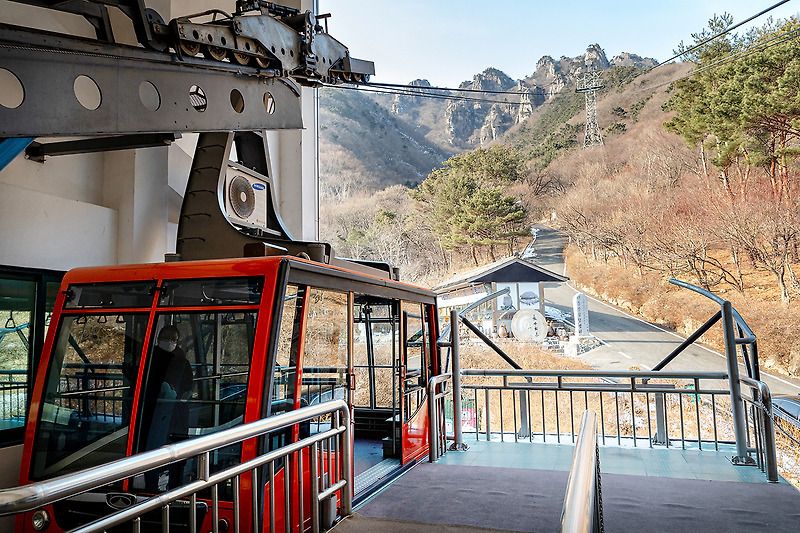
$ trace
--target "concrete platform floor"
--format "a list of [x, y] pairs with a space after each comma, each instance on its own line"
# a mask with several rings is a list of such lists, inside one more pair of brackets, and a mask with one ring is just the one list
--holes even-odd
[[[557, 531], [574, 447], [570, 444], [555, 444], [471, 441], [467, 452], [449, 452], [436, 463], [421, 463], [357, 509], [357, 515], [338, 524], [334, 533], [400, 531], [462, 531], [466, 532], [499, 531]], [[707, 451], [640, 447], [630, 448], [606, 446], [600, 448], [604, 521], [606, 531], [624, 532], [663, 531], [687, 533], [729, 532], [733, 531], [794, 533], [800, 529], [800, 492], [787, 482], [768, 483], [765, 474], [755, 467], [736, 467], [729, 461], [733, 450]]]

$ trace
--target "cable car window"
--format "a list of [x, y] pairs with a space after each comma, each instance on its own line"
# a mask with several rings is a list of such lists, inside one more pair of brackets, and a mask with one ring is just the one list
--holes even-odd
[[231, 305], [256, 305], [260, 303], [263, 285], [263, 277], [247, 277], [242, 278], [199, 279], [189, 280], [168, 280], [163, 282], [159, 298], [159, 306], [166, 307], [224, 306]]
[[274, 415], [294, 409], [294, 396], [297, 367], [297, 358], [300, 335], [303, 302], [306, 291], [304, 287], [289, 285], [286, 290], [281, 317], [280, 329], [279, 329], [270, 414]]
[[[160, 446], [223, 430], [243, 422], [256, 322], [256, 311], [220, 311], [213, 312], [164, 313], [157, 316], [143, 380], [143, 406], [140, 414], [139, 451], [154, 449]], [[176, 463], [158, 471], [152, 471], [134, 481], [134, 485], [152, 490], [163, 490], [177, 486], [193, 478], [196, 473], [194, 461]], [[211, 456], [211, 472], [238, 462], [242, 445], [234, 445], [221, 450]]]
[[136, 377], [148, 318], [147, 314], [130, 314], [112, 315], [97, 315], [67, 316], [61, 320], [44, 386], [44, 395], [32, 460], [31, 477], [36, 480], [72, 472], [111, 461], [125, 456]]
[[70, 284], [65, 296], [65, 309], [91, 308], [110, 308], [114, 309], [131, 308], [151, 308], [156, 286], [155, 281], [112, 283]]
[[28, 386], [27, 379], [31, 347], [31, 325], [34, 315], [37, 285], [34, 280], [0, 279], [0, 407], [0, 429], [20, 428], [24, 426], [28, 401], [27, 394]]
[[[348, 294], [324, 289], [310, 288], [308, 310], [303, 351], [301, 405], [308, 405], [340, 399], [347, 401], [348, 347]], [[314, 420], [311, 425], [311, 432], [316, 433], [330, 428], [330, 414], [325, 417]]]
[[417, 411], [426, 397], [426, 388], [428, 376], [427, 351], [426, 347], [429, 335], [423, 316], [421, 303], [403, 301], [402, 307], [405, 323], [404, 370], [404, 421], [408, 421]]
[[[294, 394], [296, 386], [298, 349], [302, 324], [303, 308], [306, 288], [293, 285], [287, 286], [280, 317], [280, 327], [278, 333], [276, 356], [273, 378], [271, 403], [269, 414], [274, 415], [294, 410]], [[291, 443], [291, 427], [270, 434], [267, 445], [269, 450], [274, 450]], [[282, 457], [274, 463], [276, 469], [282, 468], [284, 461]]]
[[393, 365], [399, 355], [399, 329], [398, 302], [368, 295], [356, 295], [354, 310], [354, 340], [353, 345], [354, 371], [356, 378], [356, 387], [354, 391], [353, 405], [359, 407], [391, 409], [395, 403], [395, 369]]

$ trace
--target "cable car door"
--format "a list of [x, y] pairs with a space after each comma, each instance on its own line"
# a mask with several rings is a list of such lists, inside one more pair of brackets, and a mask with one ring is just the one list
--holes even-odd
[[429, 327], [424, 319], [423, 308], [419, 302], [402, 302], [402, 334], [403, 342], [402, 351], [401, 378], [400, 382], [402, 403], [402, 460], [403, 464], [427, 451], [428, 436], [427, 383], [428, 379], [430, 335]]

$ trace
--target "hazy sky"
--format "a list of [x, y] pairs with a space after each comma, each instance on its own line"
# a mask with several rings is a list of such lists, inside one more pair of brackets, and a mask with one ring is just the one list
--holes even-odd
[[[534, 0], [445, 1], [439, 0], [319, 0], [320, 13], [331, 13], [329, 32], [348, 47], [353, 57], [375, 61], [376, 68], [375, 82], [405, 83], [418, 78], [428, 79], [433, 85], [454, 87], [490, 66], [500, 69], [515, 79], [530, 75], [535, 69], [536, 62], [544, 55], [573, 57], [584, 53], [588, 44], [599, 43], [609, 59], [623, 52], [630, 52], [662, 61], [670, 57], [680, 41], [691, 42], [690, 34], [702, 30], [714, 14], [728, 12], [739, 22], [777, 3], [780, 0], [690, 0], [646, 1], [618, 0], [592, 2], [583, 0], [546, 1]], [[800, 12], [800, 0], [793, 0], [750, 23], [762, 26], [770, 14], [775, 18], [785, 18]]]

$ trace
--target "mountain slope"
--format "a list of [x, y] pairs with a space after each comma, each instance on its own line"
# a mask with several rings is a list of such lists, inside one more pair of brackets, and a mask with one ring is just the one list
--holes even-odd
[[401, 184], [412, 187], [423, 180], [432, 169], [439, 167], [451, 155], [426, 139], [414, 125], [392, 114], [390, 110], [361, 92], [332, 88], [320, 89], [320, 173], [322, 197], [347, 197], [355, 190], [380, 190], [395, 184]]
[[[385, 94], [334, 88], [320, 89], [320, 169], [322, 198], [347, 197], [357, 190], [379, 190], [398, 184], [413, 187], [453, 154], [498, 142], [517, 145], [540, 168], [544, 167], [560, 152], [582, 142], [583, 95], [574, 93], [575, 81], [587, 71], [600, 69], [609, 86], [599, 97], [616, 89], [620, 82], [636, 71], [657, 64], [655, 60], [624, 52], [609, 62], [599, 45], [588, 46], [586, 54], [573, 58], [543, 56], [537, 63], [533, 74], [521, 80], [514, 80], [501, 71], [490, 67], [461, 84], [458, 90], [448, 95], [470, 98], [463, 101], [414, 96], [442, 96], [442, 91], [433, 90], [428, 80], [413, 80], [409, 94]], [[508, 91], [525, 95], [521, 97], [475, 93], [464, 90]], [[625, 125], [624, 121], [608, 120], [602, 117], [601, 128], [618, 121], [616, 132]]]

